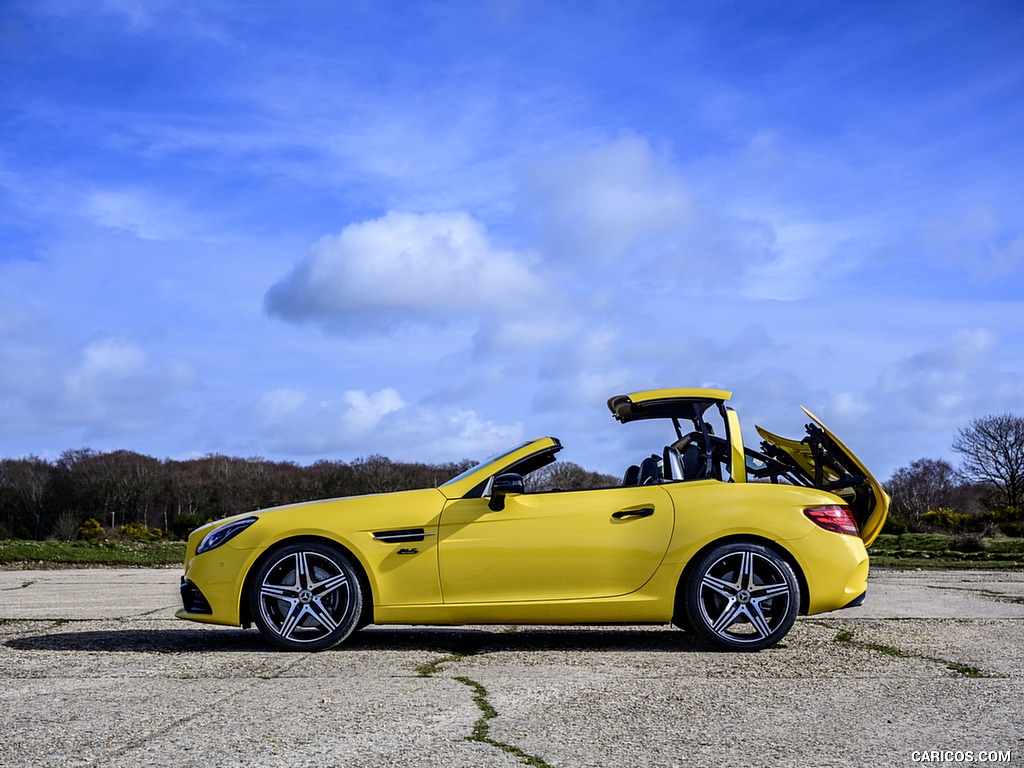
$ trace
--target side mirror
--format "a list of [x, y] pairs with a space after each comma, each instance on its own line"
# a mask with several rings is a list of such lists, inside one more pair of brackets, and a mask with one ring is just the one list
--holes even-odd
[[491, 494], [488, 506], [491, 511], [500, 511], [504, 509], [505, 505], [505, 496], [509, 494], [520, 494], [524, 493], [524, 482], [521, 475], [511, 473], [500, 475], [494, 478], [491, 488]]

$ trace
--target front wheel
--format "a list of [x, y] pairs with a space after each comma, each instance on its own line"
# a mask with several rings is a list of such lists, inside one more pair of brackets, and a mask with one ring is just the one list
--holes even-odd
[[354, 567], [347, 556], [329, 545], [318, 542], [298, 542], [275, 551], [258, 567], [249, 595], [251, 615], [258, 629], [271, 644], [287, 650], [322, 650], [339, 644], [354, 631], [362, 613], [362, 589]]
[[734, 542], [719, 546], [708, 553], [697, 563], [685, 587], [685, 608], [687, 621], [699, 635], [712, 644], [723, 649], [753, 651], [774, 645], [786, 635], [795, 622], [799, 606], [799, 587], [792, 567], [777, 553], [765, 546], [751, 542]]

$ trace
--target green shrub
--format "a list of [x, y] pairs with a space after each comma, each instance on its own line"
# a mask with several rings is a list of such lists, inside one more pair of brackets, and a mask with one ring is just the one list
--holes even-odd
[[139, 541], [154, 541], [162, 538], [162, 532], [158, 529], [149, 530], [144, 523], [134, 522], [122, 526], [119, 532], [122, 536], [130, 540]]
[[89, 518], [80, 526], [75, 537], [79, 540], [95, 542], [105, 535], [105, 530], [99, 522], [93, 518]]
[[972, 530], [977, 527], [977, 518], [973, 515], [966, 513], [959, 513], [946, 508], [927, 511], [921, 517], [921, 524], [927, 527], [949, 531], [963, 531]]
[[191, 532], [205, 524], [209, 520], [197, 513], [185, 513], [178, 516], [172, 520], [168, 526], [169, 533], [173, 535], [176, 540], [186, 540]]
[[1003, 534], [1010, 537], [1024, 537], [1024, 510], [1020, 507], [1007, 507], [991, 514], [995, 515], [995, 522]]
[[897, 535], [905, 533], [909, 530], [908, 524], [903, 520], [890, 513], [887, 517], [882, 530], [882, 534], [891, 535]]

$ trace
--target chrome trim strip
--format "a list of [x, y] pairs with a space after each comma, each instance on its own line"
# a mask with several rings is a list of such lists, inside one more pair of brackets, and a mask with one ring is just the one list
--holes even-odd
[[372, 534], [373, 538], [378, 541], [399, 543], [416, 540], [421, 540], [426, 536], [433, 536], [438, 534], [435, 532], [427, 532], [421, 529], [409, 529], [411, 530], [393, 531], [385, 531]]

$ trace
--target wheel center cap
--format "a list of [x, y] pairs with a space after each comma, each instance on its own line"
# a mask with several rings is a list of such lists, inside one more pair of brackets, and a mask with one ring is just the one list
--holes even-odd
[[304, 589], [299, 592], [299, 601], [304, 604], [309, 604], [312, 600], [313, 595], [311, 591], [307, 589]]
[[746, 604], [750, 602], [751, 596], [748, 590], [741, 590], [737, 593], [736, 597], [736, 601], [742, 604]]

